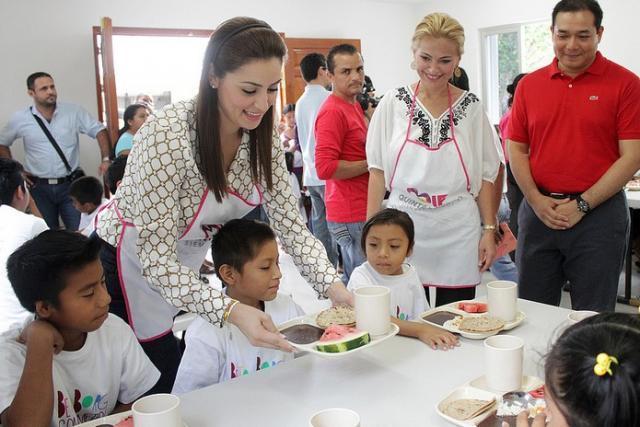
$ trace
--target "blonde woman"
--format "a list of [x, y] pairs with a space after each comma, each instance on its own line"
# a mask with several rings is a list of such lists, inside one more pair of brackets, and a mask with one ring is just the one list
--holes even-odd
[[428, 287], [437, 287], [436, 306], [457, 300], [473, 298], [482, 273], [492, 264], [496, 249], [495, 239], [497, 203], [496, 196], [501, 190], [494, 187], [502, 160], [502, 151], [494, 131], [477, 96], [452, 86], [449, 81], [460, 62], [464, 46], [464, 30], [457, 20], [445, 14], [434, 13], [427, 16], [417, 25], [412, 41], [413, 60], [412, 65], [420, 79], [415, 83], [389, 91], [382, 99], [371, 120], [367, 140], [367, 159], [370, 172], [367, 217], [379, 210], [386, 190], [390, 191], [388, 206], [406, 211], [416, 224], [416, 242], [411, 261], [417, 270], [428, 297]]

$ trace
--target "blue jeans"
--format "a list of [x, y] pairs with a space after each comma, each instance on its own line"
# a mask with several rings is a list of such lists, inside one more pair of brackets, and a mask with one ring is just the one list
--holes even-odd
[[338, 245], [340, 245], [343, 262], [343, 267], [344, 273], [342, 278], [344, 285], [348, 284], [350, 276], [354, 269], [360, 265], [365, 261], [365, 257], [361, 249], [361, 238], [364, 222], [344, 223], [339, 223], [327, 221], [328, 228]]
[[69, 196], [69, 190], [71, 183], [67, 181], [61, 184], [50, 184], [43, 180], [38, 179], [35, 185], [30, 190], [32, 196], [45, 221], [50, 229], [55, 230], [59, 228], [59, 217], [61, 217], [66, 229], [73, 231], [77, 231], [80, 221], [80, 212], [75, 209]]
[[337, 261], [337, 251], [336, 244], [328, 228], [326, 218], [326, 211], [324, 199], [325, 190], [325, 186], [306, 186], [310, 196], [312, 205], [311, 218], [311, 225], [312, 233], [324, 246], [327, 252], [330, 263], [335, 266]]
[[[518, 280], [518, 270], [516, 264], [511, 259], [509, 255], [505, 253], [505, 255], [495, 260], [490, 269], [491, 273], [499, 280], [507, 280], [517, 282]], [[509, 221], [511, 211], [508, 200], [503, 193], [498, 214], [498, 220], [500, 223]]]

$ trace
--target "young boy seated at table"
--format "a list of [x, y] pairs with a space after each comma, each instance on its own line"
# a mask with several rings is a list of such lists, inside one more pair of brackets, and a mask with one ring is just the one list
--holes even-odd
[[99, 207], [106, 201], [103, 197], [103, 188], [102, 184], [97, 178], [90, 176], [84, 176], [73, 181], [69, 188], [69, 195], [75, 208], [81, 213], [80, 223], [78, 227], [78, 231], [88, 237], [95, 229], [95, 217], [99, 210]]
[[[277, 293], [281, 277], [278, 248], [274, 232], [267, 224], [253, 220], [237, 219], [228, 222], [221, 228], [213, 239], [212, 252], [216, 273], [222, 282], [226, 295], [242, 303], [258, 308], [271, 316], [273, 322], [277, 325], [304, 314], [289, 296]], [[214, 326], [198, 317], [187, 329], [185, 337], [186, 348], [181, 361], [172, 393], [181, 394], [277, 365], [285, 361], [293, 359], [293, 355], [278, 350], [254, 347], [235, 325], [227, 324], [221, 328]]]
[[414, 322], [429, 306], [417, 273], [413, 267], [405, 261], [411, 255], [415, 235], [413, 222], [407, 213], [387, 207], [371, 217], [363, 227], [361, 241], [362, 249], [368, 260], [353, 271], [348, 284], [348, 289], [352, 291], [358, 288], [368, 286], [382, 286], [390, 289], [390, 312], [393, 322], [399, 326], [401, 335], [417, 338], [433, 348], [446, 350], [458, 345], [458, 338], [446, 330], [419, 322]]
[[0, 419], [3, 426], [24, 425], [34, 427], [74, 425], [117, 412], [128, 410], [133, 402], [151, 388], [159, 378], [159, 373], [142, 350], [130, 327], [117, 317], [108, 313], [110, 298], [105, 288], [103, 270], [98, 257], [101, 241], [88, 238], [78, 233], [60, 230], [44, 232], [20, 246], [10, 257], [7, 263], [8, 276], [19, 302], [35, 316], [19, 326], [0, 335], [0, 359], [3, 365], [0, 371]]

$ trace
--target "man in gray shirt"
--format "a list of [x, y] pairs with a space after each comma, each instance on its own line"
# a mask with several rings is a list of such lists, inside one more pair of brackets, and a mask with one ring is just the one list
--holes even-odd
[[[82, 173], [79, 170], [79, 132], [98, 140], [102, 160], [99, 170], [102, 175], [110, 164], [109, 155], [111, 146], [108, 134], [104, 126], [94, 118], [82, 107], [74, 104], [57, 102], [57, 93], [53, 79], [48, 73], [38, 72], [27, 77], [28, 94], [33, 98], [33, 105], [15, 113], [0, 133], [0, 157], [12, 158], [10, 147], [16, 139], [22, 138], [25, 152], [25, 167], [32, 195], [49, 228], [58, 229], [60, 217], [68, 230], [77, 230], [81, 215], [74, 207], [68, 194], [71, 181]], [[57, 144], [65, 159], [64, 161], [43, 129], [46, 129]]]
[[300, 62], [301, 74], [307, 84], [304, 92], [297, 102], [295, 112], [298, 137], [303, 159], [303, 185], [307, 187], [311, 198], [312, 205], [311, 226], [313, 235], [319, 239], [325, 247], [330, 261], [335, 265], [337, 256], [336, 246], [327, 227], [324, 197], [325, 187], [325, 181], [318, 178], [315, 165], [315, 149], [316, 143], [314, 131], [316, 118], [321, 106], [331, 92], [324, 88], [330, 85], [330, 81], [327, 69], [326, 59], [321, 53], [312, 53], [305, 56]]

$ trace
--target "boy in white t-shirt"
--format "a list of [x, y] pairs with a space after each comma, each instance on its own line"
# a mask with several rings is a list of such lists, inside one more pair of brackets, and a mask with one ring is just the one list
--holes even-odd
[[95, 229], [95, 218], [100, 209], [101, 205], [107, 202], [103, 197], [103, 185], [97, 178], [90, 176], [84, 176], [73, 181], [69, 188], [69, 195], [72, 201], [73, 205], [81, 214], [80, 222], [78, 227], [78, 231], [86, 236], [90, 236]]
[[4, 366], [0, 370], [0, 420], [4, 426], [23, 425], [37, 427], [74, 425], [114, 413], [128, 410], [133, 402], [151, 388], [159, 378], [159, 373], [142, 350], [131, 329], [122, 320], [108, 313], [110, 298], [105, 288], [103, 270], [98, 257], [100, 243], [98, 239], [89, 239], [79, 233], [61, 230], [44, 232], [24, 244], [11, 255], [7, 264], [8, 275], [16, 295], [23, 306], [35, 315], [35, 320], [29, 319], [22, 327], [10, 330], [0, 336], [0, 358]]
[[434, 348], [446, 350], [459, 344], [457, 338], [446, 330], [419, 322], [413, 322], [429, 307], [422, 285], [414, 268], [405, 261], [412, 251], [415, 235], [413, 222], [407, 213], [395, 209], [388, 208], [380, 211], [371, 217], [363, 227], [361, 241], [362, 250], [366, 255], [367, 261], [355, 269], [350, 277], [348, 289], [352, 291], [358, 288], [368, 286], [383, 286], [390, 289], [390, 312], [393, 322], [399, 326], [401, 335], [417, 338]]
[[25, 213], [30, 201], [29, 191], [23, 176], [24, 169], [20, 163], [12, 159], [0, 158], [0, 333], [6, 332], [14, 323], [22, 323], [30, 314], [19, 302], [9, 282], [6, 272], [6, 261], [13, 251], [25, 242], [48, 229], [44, 219]]
[[[279, 255], [275, 235], [267, 224], [253, 220], [237, 219], [228, 222], [221, 228], [213, 239], [212, 252], [216, 273], [225, 287], [226, 294], [237, 301], [258, 308], [271, 316], [273, 322], [277, 325], [304, 314], [301, 308], [295, 304], [289, 296], [278, 293], [281, 274], [279, 266]], [[274, 366], [285, 361], [293, 359], [293, 355], [279, 350], [254, 347], [237, 327], [228, 323], [220, 329], [198, 317], [187, 329], [185, 337], [186, 348], [181, 360], [172, 393], [181, 394]]]

